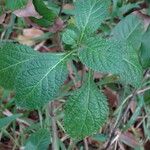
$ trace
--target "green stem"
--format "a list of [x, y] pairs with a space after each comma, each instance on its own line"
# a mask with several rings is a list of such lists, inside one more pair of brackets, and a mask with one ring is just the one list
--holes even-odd
[[13, 13], [11, 16], [10, 22], [7, 27], [6, 27], [4, 36], [2, 37], [5, 39], [9, 39], [11, 32], [12, 34], [13, 27], [15, 23], [16, 17]]

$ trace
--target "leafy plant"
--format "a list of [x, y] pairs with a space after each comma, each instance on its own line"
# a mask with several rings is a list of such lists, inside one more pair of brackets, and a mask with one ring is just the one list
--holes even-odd
[[30, 149], [36, 150], [47, 149], [50, 142], [49, 132], [45, 129], [41, 129], [39, 130], [35, 133], [31, 134], [31, 135], [28, 140], [25, 146], [25, 150], [32, 150]]
[[23, 7], [27, 4], [28, 0], [11, 0], [13, 1], [9, 0], [6, 0], [6, 8], [11, 10], [15, 10]]
[[[2, 40], [0, 43], [0, 85], [5, 88], [15, 92], [15, 104], [21, 108], [31, 110], [39, 110], [47, 105], [48, 103], [63, 97], [66, 99], [64, 110], [64, 126], [65, 130], [70, 137], [74, 139], [79, 140], [96, 133], [107, 121], [109, 114], [109, 106], [107, 98], [103, 92], [103, 88], [102, 84], [97, 84], [94, 80], [94, 74], [98, 72], [105, 75], [115, 76], [118, 80], [118, 84], [131, 87], [131, 88], [140, 89], [143, 85], [143, 71], [149, 67], [149, 56], [148, 49], [149, 47], [147, 41], [143, 41], [141, 37], [149, 37], [149, 27], [145, 33], [143, 20], [135, 14], [132, 14], [125, 17], [118, 23], [116, 25], [112, 24], [110, 28], [110, 34], [106, 36], [102, 33], [101, 27], [106, 25], [115, 16], [111, 16], [111, 0], [78, 0], [74, 2], [74, 16], [72, 16], [73, 21], [68, 24], [61, 34], [63, 50], [62, 52], [48, 53], [43, 53], [36, 51], [32, 48], [15, 42]], [[86, 68], [86, 72], [82, 80], [80, 87], [71, 91], [67, 91], [67, 93], [63, 93], [64, 83], [67, 78], [69, 73], [68, 64], [71, 64], [75, 61], [81, 62], [83, 68]], [[36, 10], [42, 18], [41, 19], [33, 18], [29, 18], [35, 23], [40, 24], [47, 20], [49, 25], [53, 24], [53, 33], [57, 28], [56, 34], [61, 30], [57, 21], [53, 23], [57, 18], [59, 14], [47, 7], [43, 1], [39, 0], [33, 0], [33, 4]], [[25, 149], [41, 149], [43, 144], [46, 150], [50, 141], [48, 133], [46, 129], [42, 129], [32, 135], [28, 140]], [[7, 9], [15, 10], [24, 7], [27, 1], [23, 1], [23, 3], [16, 1], [12, 4], [7, 0], [6, 5]], [[143, 102], [137, 110], [139, 115], [139, 110], [143, 106]], [[136, 5], [131, 5], [130, 8], [138, 7]], [[133, 124], [133, 119], [127, 125]], [[38, 147], [35, 142], [40, 142]], [[38, 141], [34, 141], [36, 137]], [[134, 114], [136, 118], [138, 116]]]

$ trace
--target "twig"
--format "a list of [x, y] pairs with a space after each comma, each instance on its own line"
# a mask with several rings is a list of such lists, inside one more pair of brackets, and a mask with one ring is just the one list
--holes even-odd
[[120, 148], [120, 150], [125, 150], [124, 145], [123, 147], [123, 143], [122, 145], [119, 141], [118, 144]]
[[118, 133], [111, 143], [111, 145], [117, 141], [118, 141], [119, 137], [120, 137], [121, 133]]
[[69, 76], [72, 81], [73, 81], [75, 88], [77, 88], [77, 85], [76, 80], [74, 76], [74, 73], [70, 62], [68, 65], [67, 63], [67, 65], [69, 72]]
[[[149, 90], [150, 90], [150, 86], [149, 86], [147, 87], [146, 87], [137, 91], [136, 94], [137, 95], [139, 95]], [[123, 106], [129, 99], [133, 97], [133, 94], [129, 94], [131, 95], [127, 96], [121, 105]], [[134, 93], [134, 92], [133, 91], [133, 93]]]
[[72, 150], [75, 149], [75, 144], [74, 143], [70, 138], [70, 143], [68, 149], [68, 150]]
[[61, 16], [62, 10], [63, 12], [63, 7], [65, 0], [62, 0], [61, 3], [59, 14], [58, 16]]
[[84, 139], [84, 144], [85, 150], [89, 150], [88, 145], [87, 138]]
[[150, 85], [149, 87], [145, 87], [145, 88], [138, 91], [137, 93], [138, 95], [143, 93], [149, 90], [150, 90]]
[[52, 150], [59, 150], [57, 141], [58, 141], [57, 131], [56, 120], [55, 121], [54, 107], [53, 103], [52, 101], [49, 105], [49, 109], [50, 113], [49, 111], [51, 117], [52, 127]]
[[[127, 111], [126, 111], [128, 108], [128, 104], [127, 107], [126, 106], [123, 112], [126, 112], [121, 114], [123, 114], [122, 117], [121, 115], [119, 120], [118, 123], [116, 123], [112, 130], [110, 134], [110, 137], [105, 148], [104, 149], [104, 150], [108, 150], [112, 142], [111, 142], [113, 139], [116, 132], [116, 130], [118, 126], [122, 121], [124, 119], [124, 115], [125, 116]], [[149, 90], [150, 90], [150, 87], [145, 87], [144, 89], [138, 90], [134, 90], [133, 93], [128, 96], [127, 97], [124, 101], [122, 105], [122, 106], [130, 99], [131, 102], [135, 96], [143, 93]]]
[[84, 74], [86, 73], [86, 69], [85, 65], [82, 65], [81, 80], [81, 84], [83, 84], [84, 78]]
[[13, 14], [11, 14], [11, 16], [10, 21], [5, 30], [1, 37], [1, 39], [9, 39], [9, 38], [11, 34], [16, 20], [16, 16]]

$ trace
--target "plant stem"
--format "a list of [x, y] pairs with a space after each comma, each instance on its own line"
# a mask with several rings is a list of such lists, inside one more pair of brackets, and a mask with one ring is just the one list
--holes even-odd
[[[129, 95], [128, 95], [120, 106], [116, 112], [117, 113], [129, 99], [133, 97], [135, 95], [132, 95], [135, 93], [133, 93]], [[150, 90], [150, 86], [149, 86], [147, 87], [146, 87], [137, 91], [136, 94], [137, 95], [139, 95], [149, 90]]]
[[4, 36], [1, 38], [5, 39], [9, 39], [10, 36], [12, 32], [14, 24], [15, 24], [16, 16], [13, 14], [11, 14], [10, 22], [9, 23], [5, 30]]
[[[114, 126], [112, 130], [111, 129], [110, 137], [107, 143], [105, 148], [103, 149], [105, 150], [109, 149], [109, 148], [111, 145], [113, 139], [116, 132], [117, 127], [118, 127], [123, 120], [123, 119], [126, 114], [127, 109], [128, 111], [128, 104], [120, 115], [119, 120]], [[150, 90], [150, 87], [145, 87], [144, 89], [136, 90], [133, 91], [133, 93], [126, 97], [126, 98], [122, 104], [121, 107], [122, 108], [125, 103], [129, 100], [130, 100], [129, 103], [132, 101], [135, 96], [143, 93], [146, 91]]]
[[65, 2], [65, 0], [62, 0], [61, 3], [59, 14], [58, 16], [61, 16], [61, 14], [63, 10], [63, 6]]
[[89, 150], [88, 145], [87, 138], [84, 139], [84, 144], [85, 150]]
[[54, 111], [54, 106], [52, 101], [49, 105], [50, 114], [51, 118], [51, 121], [52, 125], [51, 123], [52, 127], [52, 150], [59, 150], [58, 146], [58, 142], [57, 129], [56, 121]]

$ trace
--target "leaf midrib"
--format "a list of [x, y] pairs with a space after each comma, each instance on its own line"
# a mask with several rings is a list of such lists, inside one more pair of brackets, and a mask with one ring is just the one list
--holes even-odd
[[141, 24], [140, 20], [137, 25], [136, 23], [136, 26], [132, 29], [134, 30], [130, 31], [128, 35], [125, 39], [126, 40], [128, 40], [137, 27]]
[[[49, 71], [42, 77], [42, 79], [41, 78], [39, 82], [37, 82], [37, 84], [35, 86], [33, 86], [33, 89], [28, 93], [25, 98], [26, 99], [35, 89], [40, 84], [40, 82], [42, 82], [43, 79], [47, 76], [51, 71], [54, 70], [60, 63], [63, 62], [66, 58], [69, 57], [74, 51], [72, 51], [66, 55], [64, 58], [62, 58], [58, 63], [56, 63], [56, 65], [54, 65], [52, 68], [51, 67], [48, 69]], [[65, 55], [65, 54], [64, 55]], [[50, 69], [50, 70], [49, 69]]]
[[9, 66], [0, 70], [0, 72], [4, 71], [11, 68], [16, 67], [16, 66], [21, 64], [32, 60], [33, 58], [34, 60], [34, 57], [23, 61], [21, 61], [19, 62]]
[[[82, 133], [82, 131], [84, 126], [85, 124], [86, 126], [85, 121], [87, 117], [88, 111], [92, 114], [89, 109], [89, 106], [90, 94], [91, 80], [91, 72], [89, 72], [88, 81], [88, 87], [87, 100], [87, 109], [85, 114], [86, 114], [84, 119], [83, 124], [82, 124], [80, 133]], [[91, 114], [91, 116], [92, 116], [92, 115]]]

